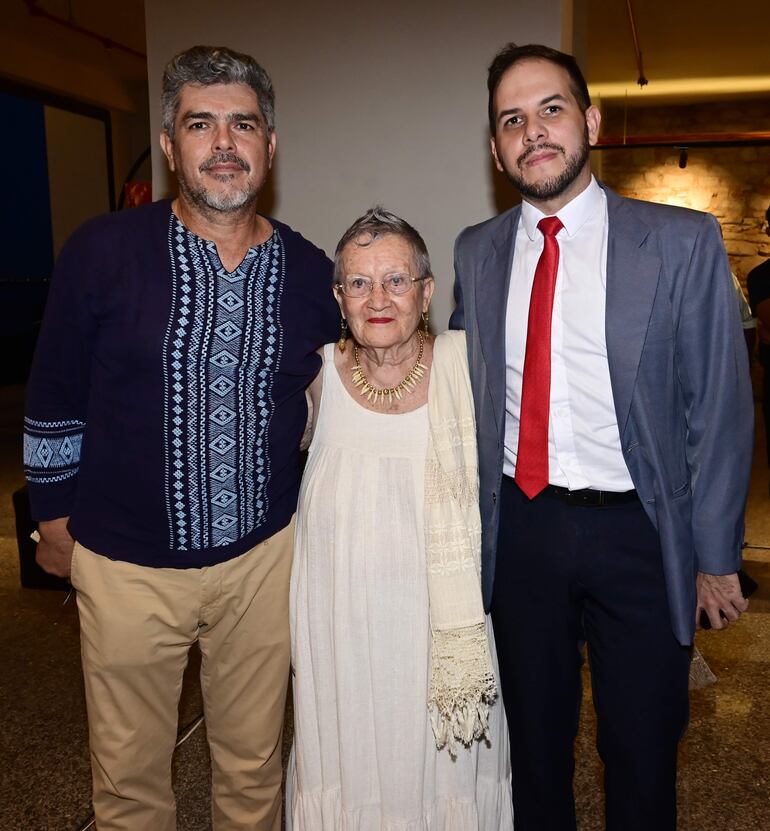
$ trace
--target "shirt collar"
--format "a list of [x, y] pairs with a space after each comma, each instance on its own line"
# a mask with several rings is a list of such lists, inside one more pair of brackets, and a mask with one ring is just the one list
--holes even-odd
[[[592, 174], [590, 184], [580, 193], [558, 211], [557, 215], [564, 226], [564, 230], [569, 237], [574, 236], [585, 223], [599, 212], [604, 198], [604, 193]], [[541, 236], [536, 224], [547, 215], [527, 201], [522, 201], [521, 221], [528, 236], [532, 241]]]

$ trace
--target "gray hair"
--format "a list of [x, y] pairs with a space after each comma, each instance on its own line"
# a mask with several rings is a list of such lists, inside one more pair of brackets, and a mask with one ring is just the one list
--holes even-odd
[[255, 93], [269, 134], [273, 134], [275, 127], [274, 105], [275, 99], [272, 81], [267, 73], [253, 57], [225, 48], [197, 45], [177, 54], [166, 66], [163, 77], [161, 98], [162, 116], [162, 128], [173, 141], [175, 134], [175, 124], [178, 113], [181, 90], [187, 84], [205, 86], [240, 83], [249, 86]]
[[386, 235], [392, 235], [402, 238], [410, 245], [418, 272], [417, 276], [421, 279], [433, 276], [427, 249], [423, 239], [417, 230], [403, 219], [378, 205], [370, 209], [353, 223], [343, 235], [336, 248], [334, 259], [334, 280], [339, 282], [341, 275], [341, 267], [342, 253], [346, 246], [352, 243], [360, 247], [366, 247]]

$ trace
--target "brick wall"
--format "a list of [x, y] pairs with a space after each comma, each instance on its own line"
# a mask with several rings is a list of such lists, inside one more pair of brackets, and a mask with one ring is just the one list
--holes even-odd
[[[636, 148], [594, 151], [594, 165], [603, 181], [618, 192], [626, 196], [688, 207], [713, 213], [721, 224], [732, 268], [744, 284], [748, 272], [761, 261], [770, 257], [770, 239], [764, 232], [764, 214], [770, 203], [770, 146], [759, 147], [689, 148], [686, 168], [679, 169], [679, 151], [673, 148]], [[631, 107], [626, 116], [626, 135], [762, 131], [770, 131], [770, 100], [739, 100], [727, 102], [660, 107]], [[605, 105], [603, 109], [602, 135], [623, 135], [624, 109]]]

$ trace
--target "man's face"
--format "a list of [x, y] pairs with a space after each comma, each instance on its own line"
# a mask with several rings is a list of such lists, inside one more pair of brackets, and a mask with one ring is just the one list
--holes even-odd
[[275, 134], [268, 134], [255, 92], [244, 83], [203, 86], [188, 84], [181, 91], [173, 141], [165, 132], [161, 134], [161, 145], [170, 167], [177, 175], [181, 197], [202, 212], [234, 212], [253, 205], [270, 169], [276, 143]]
[[538, 59], [525, 59], [511, 67], [503, 76], [495, 93], [496, 128], [491, 147], [496, 166], [505, 173], [526, 200], [551, 213], [555, 212], [585, 188], [590, 180], [589, 148], [598, 138], [600, 114], [594, 106], [582, 113], [570, 86], [568, 73], [561, 67], [549, 61]]

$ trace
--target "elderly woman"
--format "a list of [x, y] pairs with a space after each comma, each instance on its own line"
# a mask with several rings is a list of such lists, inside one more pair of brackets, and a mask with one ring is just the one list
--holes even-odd
[[356, 221], [342, 238], [336, 250], [334, 290], [342, 313], [342, 337], [322, 349], [323, 367], [311, 388], [314, 430], [300, 496], [291, 601], [294, 678], [295, 747], [289, 785], [288, 826], [296, 831], [480, 831], [512, 829], [507, 735], [502, 705], [496, 698], [496, 679], [479, 586], [479, 525], [474, 422], [463, 333], [448, 332], [434, 340], [427, 331], [427, 313], [434, 287], [428, 255], [421, 236], [403, 220], [377, 207]]

